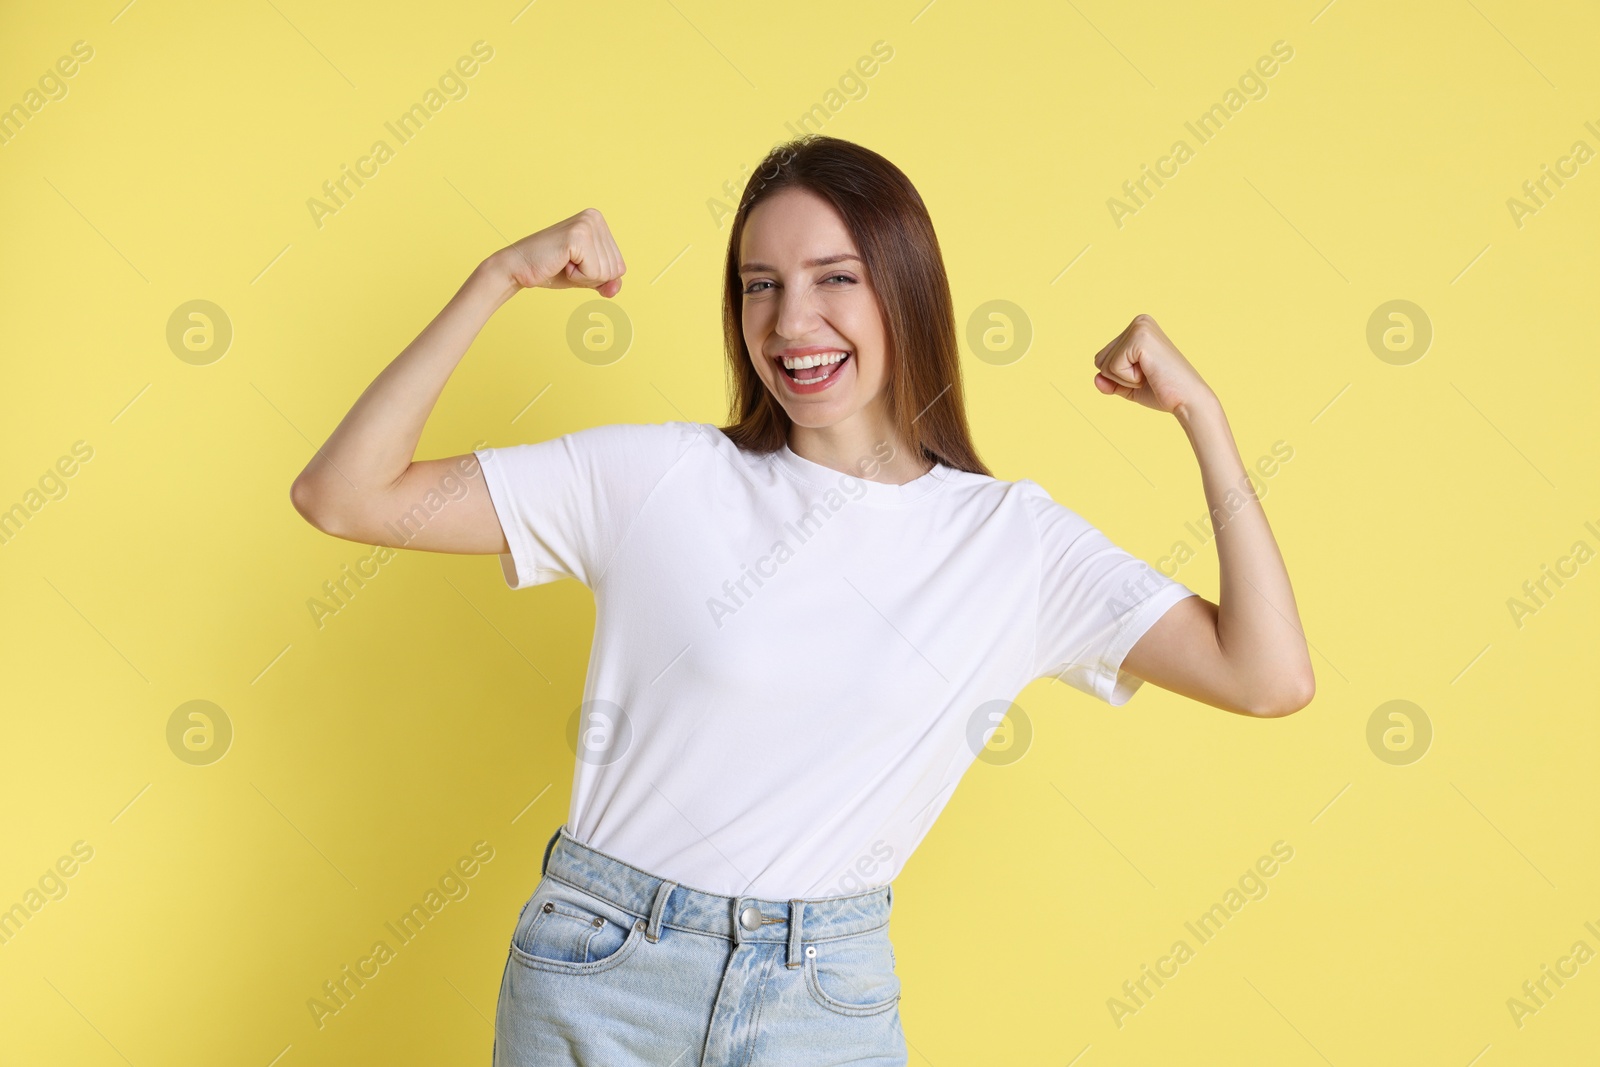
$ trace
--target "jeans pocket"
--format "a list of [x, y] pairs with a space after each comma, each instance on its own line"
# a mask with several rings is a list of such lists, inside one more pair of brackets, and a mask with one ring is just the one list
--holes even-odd
[[610, 969], [626, 960], [643, 940], [645, 921], [573, 887], [544, 878], [524, 907], [511, 940], [512, 957], [531, 968], [575, 974], [590, 974]]
[[901, 988], [886, 927], [841, 938], [811, 942], [806, 946], [803, 966], [807, 988], [814, 1000], [823, 1007], [838, 1014], [857, 1016], [878, 1014], [894, 1007], [900, 998]]

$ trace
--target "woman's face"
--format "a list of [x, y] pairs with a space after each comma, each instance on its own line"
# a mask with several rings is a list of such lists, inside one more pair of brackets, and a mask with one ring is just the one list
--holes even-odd
[[[878, 303], [858, 250], [833, 205], [807, 190], [789, 187], [758, 204], [747, 217], [740, 248], [744, 338], [759, 376], [796, 425], [815, 428], [833, 425], [867, 408], [882, 418], [881, 392], [886, 378], [885, 330]], [[782, 356], [807, 357], [800, 362], [812, 364], [787, 371]]]

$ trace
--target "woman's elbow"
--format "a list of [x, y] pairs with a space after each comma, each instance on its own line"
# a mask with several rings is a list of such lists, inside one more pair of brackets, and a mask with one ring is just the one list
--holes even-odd
[[290, 495], [291, 504], [299, 515], [312, 526], [322, 532], [331, 533], [326, 515], [326, 509], [320, 497], [311, 484], [302, 478], [298, 478], [291, 484]]
[[1287, 716], [1309, 705], [1315, 695], [1315, 680], [1309, 670], [1295, 678], [1291, 684], [1278, 691], [1271, 692], [1270, 696], [1257, 702], [1251, 713], [1258, 717], [1274, 718]]

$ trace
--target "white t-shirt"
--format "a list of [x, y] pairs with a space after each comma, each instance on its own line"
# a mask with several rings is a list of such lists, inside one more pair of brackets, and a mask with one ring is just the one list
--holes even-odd
[[920, 842], [1013, 699], [1032, 680], [1051, 675], [1114, 706], [1126, 703], [1143, 681], [1118, 670], [1127, 650], [1169, 607], [1193, 592], [1121, 549], [1032, 480], [1009, 482], [943, 466], [901, 486], [852, 477], [782, 449], [769, 455], [743, 452], [712, 423], [598, 425], [541, 442], [475, 451], [511, 551], [499, 561], [513, 590], [573, 577], [594, 592], [596, 619], [567, 829], [576, 839], [662, 877], [705, 892], [781, 900], [849, 894], [892, 881]]

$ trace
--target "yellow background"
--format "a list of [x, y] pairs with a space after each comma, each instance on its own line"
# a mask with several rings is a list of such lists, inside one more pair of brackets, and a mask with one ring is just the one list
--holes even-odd
[[[1013, 301], [1033, 323], [1031, 350], [1003, 366], [963, 355], [975, 440], [999, 478], [1033, 477], [1131, 551], [1154, 561], [1183, 539], [1202, 550], [1177, 576], [1214, 600], [1216, 554], [1184, 528], [1206, 512], [1193, 453], [1173, 420], [1095, 391], [1091, 355], [1138, 311], [1152, 313], [1221, 396], [1246, 464], [1285, 441], [1294, 453], [1264, 484], [1266, 509], [1292, 576], [1319, 682], [1314, 704], [1287, 719], [1252, 721], [1147, 686], [1119, 711], [1058, 683], [1036, 682], [1018, 697], [1036, 732], [1023, 760], [977, 765], [896, 884], [895, 938], [912, 1063], [1555, 1064], [1594, 1062], [1600, 962], [1594, 959], [1519, 1028], [1505, 1002], [1600, 924], [1594, 664], [1600, 562], [1590, 561], [1519, 628], [1506, 602], [1580, 540], [1599, 549], [1593, 328], [1600, 162], [1590, 162], [1519, 228], [1505, 202], [1600, 124], [1593, 7], [1499, 1], [1169, 5], [907, 3], [786, 7], [724, 3], [211, 4], [113, 0], [0, 14], [0, 106], [16, 102], [80, 39], [95, 53], [0, 152], [1, 508], [17, 504], [80, 439], [94, 454], [0, 551], [5, 759], [0, 907], [10, 907], [79, 839], [94, 855], [0, 952], [1, 1060], [22, 1064], [486, 1064], [508, 937], [569, 794], [566, 719], [580, 701], [594, 607], [576, 581], [513, 594], [494, 559], [402, 552], [319, 630], [305, 603], [371, 549], [317, 533], [289, 505], [289, 483], [365, 387], [493, 249], [591, 205], [604, 211], [631, 267], [618, 301], [636, 331], [625, 358], [596, 367], [566, 347], [567, 318], [592, 292], [526, 292], [497, 313], [460, 366], [422, 437], [419, 458], [542, 439], [603, 421], [725, 420], [718, 289], [726, 233], [708, 207], [881, 39], [894, 53], [821, 128], [881, 151], [913, 178], [938, 225], [961, 324], [986, 300]], [[320, 1030], [305, 1004], [480, 839], [495, 849], [470, 888]], [[1294, 59], [1120, 229], [1105, 204], [1280, 39]], [[479, 39], [495, 52], [452, 100], [320, 229], [305, 205]], [[1254, 900], [1120, 1028], [1106, 1005], [1280, 839], [1295, 851]], [[1435, 334], [1423, 359], [1391, 366], [1367, 347], [1368, 316], [1393, 298], [1424, 308]], [[224, 759], [192, 767], [166, 741], [173, 709], [199, 698], [224, 708], [235, 734]], [[1391, 766], [1367, 747], [1368, 718], [1393, 698], [1420, 705], [1435, 734], [1422, 760]], [[168, 316], [196, 298], [224, 308], [235, 334], [223, 358], [192, 366], [167, 347]]]

